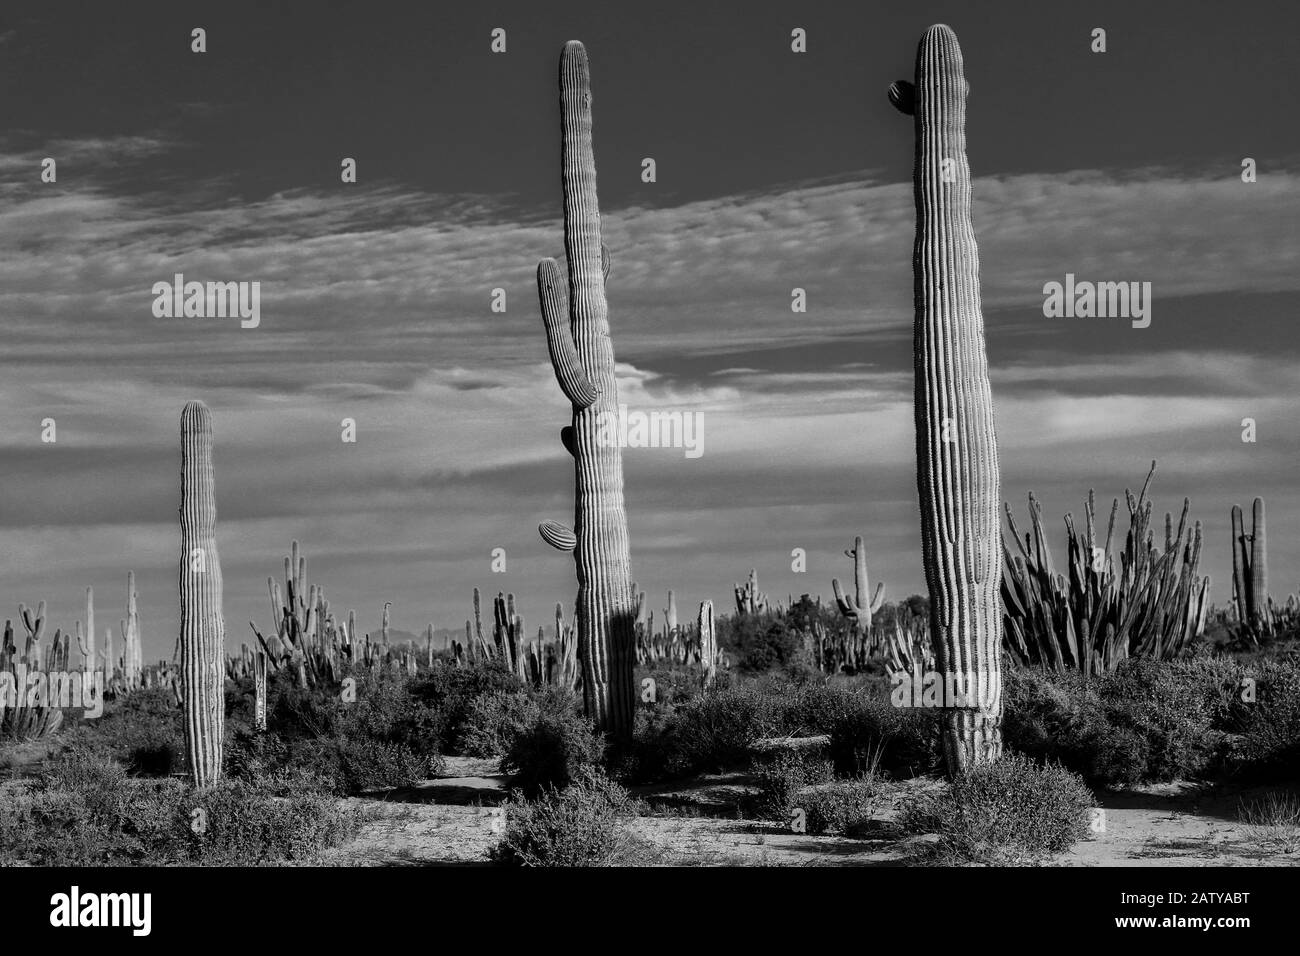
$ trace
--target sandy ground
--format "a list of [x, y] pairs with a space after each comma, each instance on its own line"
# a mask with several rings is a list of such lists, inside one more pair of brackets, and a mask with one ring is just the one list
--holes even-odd
[[[652, 849], [646, 861], [663, 865], [774, 865], [893, 866], [924, 862], [933, 837], [898, 838], [889, 827], [893, 814], [887, 800], [879, 815], [880, 834], [861, 839], [797, 834], [781, 823], [739, 820], [735, 805], [753, 783], [744, 773], [703, 777], [669, 786], [636, 788], [632, 795], [653, 802], [661, 815], [636, 817], [630, 824], [630, 833]], [[1248, 826], [1236, 821], [1238, 804], [1276, 788], [1212, 788], [1173, 782], [1099, 797], [1105, 818], [1098, 821], [1098, 831], [1045, 866], [1300, 866], [1300, 829], [1287, 832]], [[505, 780], [495, 761], [450, 757], [445, 777], [425, 781], [415, 787], [350, 800], [368, 817], [358, 837], [315, 862], [346, 866], [422, 865], [485, 865], [504, 827]], [[0, 778], [29, 772], [49, 757], [48, 746], [33, 744], [9, 752], [0, 768]], [[905, 781], [894, 792], [895, 798], [911, 789], [941, 786], [934, 780]]]
[[[664, 865], [726, 865], [898, 866], [923, 862], [934, 837], [897, 838], [888, 827], [893, 811], [882, 808], [880, 836], [861, 839], [797, 834], [778, 824], [736, 819], [734, 802], [748, 789], [749, 777], [735, 774], [698, 779], [671, 787], [638, 789], [634, 795], [671, 808], [662, 816], [640, 816], [630, 823], [631, 834], [655, 849], [650, 861]], [[1213, 790], [1186, 784], [1166, 784], [1103, 797], [1104, 820], [1098, 820], [1099, 832], [1045, 865], [1064, 866], [1300, 866], [1300, 836], [1263, 832], [1235, 821], [1238, 800], [1256, 796], [1264, 790]], [[449, 865], [484, 864], [504, 825], [503, 810], [494, 808], [505, 799], [505, 780], [488, 761], [468, 762], [450, 758], [448, 771], [459, 776], [442, 778], [378, 799], [357, 799], [372, 816], [357, 839], [319, 861], [335, 865]], [[909, 781], [901, 790], [941, 786], [933, 780]]]

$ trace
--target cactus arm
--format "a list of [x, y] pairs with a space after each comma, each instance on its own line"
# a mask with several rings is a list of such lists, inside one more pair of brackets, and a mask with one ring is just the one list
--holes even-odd
[[566, 526], [556, 521], [548, 520], [540, 524], [538, 528], [540, 535], [547, 544], [559, 551], [569, 553], [576, 548], [577, 540], [573, 531]]
[[879, 610], [883, 605], [885, 598], [886, 591], [884, 582], [878, 582], [876, 590], [869, 606], [870, 613], [873, 614]]
[[888, 96], [890, 103], [904, 115], [915, 115], [915, 86], [908, 80], [898, 80], [891, 84], [888, 90]]
[[555, 259], [544, 259], [538, 264], [537, 281], [549, 355], [560, 388], [575, 408], [586, 409], [596, 402], [597, 394], [581, 364], [569, 321], [560, 271]]
[[832, 588], [836, 602], [842, 615], [854, 620], [858, 619], [860, 615], [860, 611], [853, 599], [844, 593], [837, 578], [832, 578]]

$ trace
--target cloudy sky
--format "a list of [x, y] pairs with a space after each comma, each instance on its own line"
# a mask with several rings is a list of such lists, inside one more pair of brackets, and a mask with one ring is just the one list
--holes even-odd
[[[91, 584], [103, 624], [121, 616], [128, 568], [137, 571], [148, 658], [170, 655], [177, 626], [179, 410], [192, 397], [213, 408], [227, 635], [232, 647], [269, 619], [265, 581], [296, 537], [332, 603], [373, 629], [387, 600], [397, 628], [464, 625], [472, 588], [515, 591], [532, 628], [575, 593], [572, 562], [539, 540], [539, 520], [572, 521], [572, 465], [557, 436], [569, 413], [549, 367], [533, 277], [538, 259], [562, 253], [556, 60], [565, 39], [583, 39], [592, 61], [596, 156], [606, 241], [615, 257], [608, 295], [622, 399], [635, 409], [703, 412], [704, 456], [654, 448], [624, 452], [634, 572], [657, 610], [670, 586], [684, 609], [707, 597], [730, 607], [732, 585], [754, 567], [772, 595], [823, 593], [852, 570], [841, 550], [863, 533], [875, 576], [895, 597], [922, 590], [911, 414], [912, 123], [888, 106], [886, 85], [912, 73], [917, 38], [932, 21], [952, 24], [962, 43], [970, 86], [968, 137], [1004, 495], [1022, 515], [1026, 492], [1038, 493], [1055, 533], [1093, 487], [1107, 505], [1160, 461], [1153, 491], [1159, 513], [1190, 500], [1209, 537], [1205, 563], [1220, 603], [1229, 597], [1228, 509], [1261, 494], [1268, 502], [1273, 593], [1298, 589], [1300, 508], [1294, 494], [1300, 439], [1300, 126], [1300, 48], [1294, 4], [1145, 4], [1095, 3], [1068, 15], [1031, 3], [953, 4], [671, 3], [631, 4], [53, 4], [0, 14], [0, 617], [45, 598], [57, 626], [70, 627]], [[236, 319], [154, 318], [152, 286], [180, 271], [189, 279], [261, 282], [261, 327], [241, 330]], [[1043, 283], [1065, 278], [1152, 283], [1152, 326], [1137, 330], [1121, 319], [1044, 319]], [[339, 182], [342, 158], [357, 159], [358, 183]], [[208, 53], [189, 52], [193, 27], [206, 28]], [[1107, 53], [1089, 52], [1093, 27], [1107, 29]], [[807, 54], [790, 52], [792, 28], [807, 30]], [[790, 572], [794, 547], [808, 550], [807, 574]], [[490, 573], [491, 549], [506, 549], [507, 573]], [[793, 287], [807, 290], [807, 314], [790, 312]], [[344, 417], [358, 421], [357, 444], [339, 440]], [[642, 158], [656, 159], [658, 182], [640, 182]], [[42, 158], [57, 160], [57, 183], [41, 183]], [[1242, 418], [1257, 420], [1258, 442], [1241, 442]], [[1256, 159], [1258, 182], [1241, 182], [1242, 158]], [[57, 443], [39, 441], [45, 417], [57, 420]], [[494, 27], [506, 29], [507, 52], [489, 51]], [[496, 287], [506, 289], [507, 312], [490, 311]]]

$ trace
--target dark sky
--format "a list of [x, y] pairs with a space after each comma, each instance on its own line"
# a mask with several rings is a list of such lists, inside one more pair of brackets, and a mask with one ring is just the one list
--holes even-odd
[[[395, 627], [463, 622], [471, 587], [516, 591], [532, 626], [573, 597], [572, 564], [536, 538], [540, 519], [572, 520], [572, 470], [556, 437], [567, 411], [549, 370], [531, 275], [538, 259], [561, 251], [556, 58], [565, 39], [583, 39], [591, 56], [599, 194], [615, 268], [610, 285], [611, 320], [625, 401], [704, 413], [705, 457], [626, 453], [634, 570], [658, 609], [672, 586], [684, 608], [705, 597], [729, 605], [729, 587], [755, 565], [774, 594], [824, 593], [851, 569], [839, 552], [860, 532], [893, 597], [920, 589], [910, 403], [912, 125], [887, 104], [887, 83], [911, 75], [918, 36], [934, 21], [951, 24], [963, 45], [969, 83], [968, 138], [1006, 499], [1039, 493], [1054, 531], [1093, 486], [1107, 502], [1161, 461], [1154, 489], [1159, 512], [1189, 498], [1207, 530], [1215, 598], [1227, 599], [1227, 509], [1260, 493], [1269, 500], [1274, 593], [1294, 591], [1300, 568], [1296, 503], [1300, 174], [1297, 7], [1281, 3], [610, 4], [52, 3], [0, 12], [0, 447], [6, 463], [0, 498], [0, 616], [44, 597], [69, 628], [85, 584], [96, 585], [104, 621], [115, 621], [127, 567], [138, 572], [150, 656], [169, 653], [175, 632], [177, 418], [186, 398], [204, 398], [217, 420], [219, 533], [229, 638], [244, 641], [247, 617], [267, 618], [265, 579], [295, 536], [337, 607], [355, 607], [367, 628], [393, 600]], [[179, 270], [194, 278], [262, 281], [263, 326], [152, 317], [150, 286]], [[1043, 319], [1042, 285], [1072, 272], [1089, 279], [1153, 282], [1153, 326]], [[359, 419], [358, 445], [337, 441], [342, 416]], [[493, 546], [511, 555], [507, 575], [487, 572]], [[59, 420], [57, 446], [37, 441], [44, 416]], [[343, 156], [358, 159], [359, 184], [338, 182]], [[809, 550], [808, 575], [789, 573], [792, 547]], [[792, 287], [808, 289], [808, 314], [789, 312]], [[1259, 443], [1239, 441], [1244, 416], [1259, 420]], [[486, 308], [494, 287], [510, 295], [505, 316]], [[44, 156], [58, 159], [58, 183], [39, 182]], [[189, 52], [192, 27], [207, 29], [207, 54]], [[1258, 160], [1259, 182], [1239, 182], [1245, 156]], [[1107, 29], [1107, 53], [1089, 52], [1092, 28]], [[808, 53], [790, 52], [792, 28], [808, 31]], [[507, 53], [489, 52], [492, 28], [507, 30]], [[658, 183], [639, 181], [645, 156], [656, 158]]]

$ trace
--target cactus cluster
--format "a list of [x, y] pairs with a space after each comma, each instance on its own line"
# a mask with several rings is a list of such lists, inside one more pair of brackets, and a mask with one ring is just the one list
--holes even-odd
[[1179, 655], [1204, 629], [1209, 602], [1210, 578], [1197, 575], [1203, 539], [1200, 522], [1188, 527], [1189, 502], [1185, 500], [1175, 533], [1172, 514], [1166, 513], [1164, 549], [1157, 549], [1151, 522], [1153, 506], [1146, 496], [1156, 466], [1154, 462], [1138, 496], [1125, 491], [1130, 523], [1118, 567], [1111, 553], [1119, 500], [1114, 500], [1103, 544], [1098, 535], [1094, 493], [1089, 491], [1082, 530], [1067, 514], [1067, 575], [1055, 571], [1042, 522], [1042, 509], [1032, 492], [1028, 498], [1032, 531], [1021, 536], [1010, 508], [1006, 506], [1007, 525], [1019, 551], [1014, 553], [1004, 544], [1003, 596], [1006, 651], [1016, 662], [1055, 670], [1077, 670], [1089, 675], [1108, 672], [1130, 655], [1166, 660]]
[[981, 307], [978, 252], [971, 216], [971, 177], [965, 138], [966, 85], [961, 49], [951, 28], [941, 24], [929, 27], [918, 44], [914, 84], [902, 80], [890, 88], [890, 102], [915, 118], [914, 193], [917, 221], [914, 249], [914, 348], [916, 448], [924, 572], [930, 593], [931, 631], [937, 666], [944, 680], [961, 694], [962, 705], [945, 708], [943, 741], [950, 774], [1000, 756], [1002, 703], [999, 523], [999, 467]]
[[580, 685], [576, 629], [565, 625], [562, 605], [557, 602], [555, 609], [555, 636], [553, 641], [547, 642], [544, 628], [539, 627], [536, 639], [528, 642], [524, 619], [516, 610], [514, 594], [499, 593], [494, 601], [494, 623], [491, 641], [485, 638], [483, 630], [480, 591], [474, 587], [473, 596], [474, 621], [466, 620], [464, 644], [452, 642], [452, 661], [457, 666], [465, 666], [469, 662], [499, 660], [522, 681], [537, 686], [560, 686], [575, 691]]
[[62, 725], [62, 711], [49, 700], [48, 683], [42, 699], [39, 681], [35, 693], [29, 692], [27, 676], [31, 672], [49, 672], [66, 669], [70, 641], [57, 628], [49, 641], [42, 645], [47, 617], [46, 605], [43, 600], [34, 611], [24, 604], [19, 604], [19, 618], [26, 633], [20, 651], [11, 620], [6, 620], [0, 644], [0, 674], [9, 674], [8, 683], [16, 695], [12, 703], [0, 698], [0, 736], [21, 740], [40, 738], [55, 733]]
[[[250, 625], [273, 673], [284, 669], [293, 673], [299, 686], [305, 688], [340, 681], [344, 663], [369, 663], [381, 654], [379, 647], [371, 648], [368, 635], [363, 647], [356, 639], [355, 611], [350, 611], [346, 623], [335, 618], [323, 586], [308, 582], [306, 558], [295, 539], [291, 543], [290, 554], [284, 558], [284, 588], [272, 577], [268, 577], [267, 584], [275, 629], [268, 639], [251, 620]], [[242, 656], [245, 661], [253, 660], [246, 648]], [[385, 620], [389, 613], [385, 604]]]
[[[675, 594], [670, 590], [663, 629], [654, 631], [652, 615], [646, 626], [637, 628], [636, 661], [639, 665], [699, 665], [704, 675], [715, 675], [719, 667], [728, 667], [727, 658], [719, 649], [713, 629], [713, 602], [703, 602], [696, 624], [681, 625], [677, 619]], [[712, 686], [713, 676], [708, 676], [706, 684]]]
[[738, 616], [743, 616], [767, 613], [771, 607], [767, 594], [759, 590], [756, 569], [751, 568], [747, 581], [743, 584], [736, 584], [733, 588]]
[[585, 711], [600, 729], [618, 738], [631, 734], [635, 697], [633, 677], [635, 599], [631, 589], [630, 550], [623, 496], [623, 470], [619, 446], [598, 441], [602, 416], [617, 414], [617, 386], [605, 291], [608, 257], [602, 243], [593, 148], [590, 72], [585, 47], [575, 40], [564, 45], [560, 63], [564, 240], [568, 275], [567, 288], [555, 259], [543, 259], [537, 267], [537, 284], [549, 355], [559, 386], [572, 407], [572, 420], [560, 436], [575, 462], [575, 527], [571, 530], [553, 521], [538, 528], [545, 542], [574, 556], [578, 582], [576, 619]]

